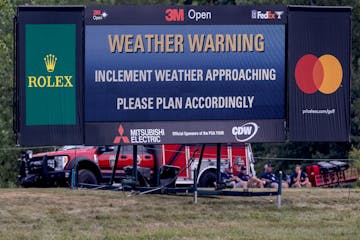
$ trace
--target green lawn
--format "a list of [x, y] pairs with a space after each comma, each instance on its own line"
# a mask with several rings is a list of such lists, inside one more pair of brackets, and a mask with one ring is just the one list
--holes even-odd
[[315, 189], [285, 190], [283, 194], [283, 208], [277, 209], [275, 204], [277, 197], [248, 198], [242, 197], [223, 197], [209, 198], [201, 197], [197, 205], [193, 204], [193, 200], [191, 196], [146, 195], [129, 197], [123, 192], [61, 189], [0, 189], [0, 239], [155, 239], [259, 239], [263, 240], [280, 239], [360, 239], [360, 189]]

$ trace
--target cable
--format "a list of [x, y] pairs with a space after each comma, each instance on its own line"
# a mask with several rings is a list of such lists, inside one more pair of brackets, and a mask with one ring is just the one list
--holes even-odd
[[[265, 157], [259, 156], [255, 157], [255, 156], [252, 158], [257, 159], [273, 160], [286, 161], [314, 161], [312, 162], [325, 161], [335, 160], [342, 161], [351, 161], [355, 162], [356, 161], [360, 161], [360, 159], [356, 159], [336, 158], [318, 158], [314, 159], [310, 158], [298, 158], [270, 157]], [[26, 150], [37, 149], [56, 148], [56, 146], [47, 146], [43, 147], [33, 147], [29, 148], [25, 147], [16, 147], [0, 148], [0, 151], [9, 151], [7, 150], [14, 151]], [[166, 150], [164, 151], [170, 153], [170, 152], [174, 153], [178, 152], [179, 153], [185, 153], [185, 149], [184, 151], [170, 150]], [[216, 158], [216, 154], [205, 154], [208, 156]], [[156, 150], [157, 150], [157, 148], [147, 147], [147, 149]], [[226, 158], [229, 156], [225, 155], [221, 155], [221, 158]]]

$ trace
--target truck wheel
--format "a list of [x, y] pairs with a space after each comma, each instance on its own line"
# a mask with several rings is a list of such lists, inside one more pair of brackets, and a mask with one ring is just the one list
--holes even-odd
[[199, 187], [215, 187], [214, 182], [216, 182], [216, 178], [217, 178], [215, 173], [211, 171], [205, 171], [201, 176], [199, 182]]
[[97, 178], [96, 177], [92, 171], [85, 169], [81, 169], [80, 171], [79, 169], [78, 181], [79, 183], [92, 184], [98, 184]]

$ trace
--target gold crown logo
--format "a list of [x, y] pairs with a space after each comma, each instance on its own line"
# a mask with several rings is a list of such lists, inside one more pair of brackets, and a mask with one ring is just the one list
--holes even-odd
[[46, 68], [48, 72], [52, 72], [54, 71], [57, 59], [55, 56], [56, 55], [51, 54], [47, 54], [44, 58], [44, 63], [45, 61]]

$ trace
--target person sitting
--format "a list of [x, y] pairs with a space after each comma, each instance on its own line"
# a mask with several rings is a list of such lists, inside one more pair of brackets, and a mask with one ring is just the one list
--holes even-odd
[[[260, 178], [264, 183], [264, 187], [267, 188], [278, 188], [280, 181], [280, 180], [273, 172], [273, 170], [271, 164], [265, 164], [264, 167], [264, 173], [262, 174]], [[283, 189], [288, 187], [288, 183], [285, 181], [281, 181]]]
[[225, 167], [224, 171], [221, 172], [221, 176], [222, 182], [224, 182], [227, 186], [231, 186], [231, 188], [247, 188], [247, 182], [242, 180], [238, 177], [233, 175], [232, 167], [229, 165]]
[[251, 177], [251, 176], [247, 174], [247, 171], [246, 166], [241, 166], [240, 172], [237, 177], [239, 179], [237, 179], [240, 183], [240, 181], [246, 183], [245, 185], [244, 183], [244, 188], [253, 187], [263, 188], [264, 186], [264, 182], [259, 179], [255, 177]]
[[229, 181], [232, 177], [233, 176], [232, 169], [230, 165], [229, 165], [225, 167], [223, 172], [222, 170], [221, 173], [221, 178], [223, 182]]
[[312, 187], [312, 185], [310, 181], [309, 180], [308, 175], [304, 172], [302, 171], [301, 166], [302, 165], [296, 165], [295, 168], [294, 172], [291, 174], [290, 179], [290, 186], [295, 188], [308, 187]]

